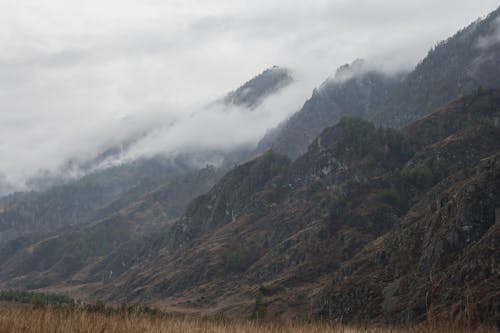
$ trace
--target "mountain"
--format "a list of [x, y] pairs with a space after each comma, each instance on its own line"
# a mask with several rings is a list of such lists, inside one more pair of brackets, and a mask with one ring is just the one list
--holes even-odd
[[146, 302], [172, 311], [250, 317], [260, 303], [266, 317], [301, 318], [320, 317], [351, 322], [422, 321], [426, 316], [463, 318], [466, 311], [474, 311], [474, 320], [498, 326], [498, 278], [500, 183], [500, 90], [483, 90], [454, 101], [437, 111], [410, 124], [401, 130], [380, 128], [360, 118], [343, 118], [337, 125], [325, 129], [310, 145], [307, 152], [294, 161], [270, 151], [229, 171], [209, 191], [193, 200], [181, 218], [167, 223], [154, 207], [169, 202], [168, 197], [157, 200], [147, 197], [116, 215], [87, 225], [82, 231], [71, 230], [42, 238], [18, 239], [0, 246], [0, 286], [4, 288], [23, 288], [64, 291], [76, 296], [120, 302]]
[[[450, 309], [450, 315], [461, 316], [468, 299], [477, 300], [475, 311], [478, 320], [492, 324], [499, 323], [498, 296], [493, 290], [498, 283], [498, 208], [500, 204], [500, 156], [500, 90], [488, 90], [458, 100], [403, 129], [401, 133], [390, 129], [379, 129], [363, 120], [345, 118], [336, 126], [325, 129], [309, 148], [307, 153], [291, 163], [285, 158], [270, 152], [229, 172], [211, 191], [192, 202], [184, 216], [143, 248], [143, 254], [130, 264], [125, 272], [102, 286], [97, 295], [116, 301], [148, 301], [177, 311], [225, 312], [230, 315], [251, 316], [258, 294], [263, 294], [269, 316], [307, 317], [312, 313], [324, 317], [349, 321], [422, 321], [432, 310], [434, 316], [445, 316], [443, 309]], [[432, 287], [432, 299], [425, 304], [432, 283], [440, 283], [447, 288]]]
[[311, 98], [305, 102], [301, 110], [293, 115], [277, 128], [269, 132], [259, 143], [257, 151], [264, 151], [270, 148], [285, 155], [295, 158], [306, 152], [308, 146], [321, 132], [325, 128], [334, 124], [343, 116], [361, 117], [369, 120], [374, 108], [381, 108], [384, 101], [395, 88], [399, 82], [399, 76], [390, 76], [371, 68], [362, 60], [356, 60], [353, 64], [340, 67], [337, 71], [333, 79], [326, 80], [319, 88], [314, 90]]
[[125, 264], [134, 259], [145, 237], [161, 230], [181, 215], [192, 198], [209, 190], [221, 175], [214, 167], [209, 167], [187, 174], [142, 195], [133, 194], [132, 198], [124, 197], [96, 211], [94, 219], [89, 222], [63, 228], [51, 233], [17, 238], [4, 244], [0, 256], [3, 268], [0, 280], [8, 279], [13, 276], [17, 276], [15, 280], [26, 288], [40, 288], [58, 284], [62, 281], [79, 286], [85, 283], [95, 283], [113, 273], [118, 274], [126, 268]]
[[[160, 155], [148, 158], [142, 158], [110, 167], [100, 167], [103, 162], [119, 159], [124, 150], [129, 149], [137, 138], [118, 147], [111, 147], [94, 159], [75, 165], [68, 165], [72, 169], [76, 168], [89, 173], [78, 179], [69, 181], [57, 176], [42, 176], [31, 180], [31, 183], [42, 190], [23, 193], [17, 193], [0, 199], [0, 243], [17, 237], [49, 233], [64, 227], [86, 223], [116, 212], [137, 200], [142, 196], [163, 184], [170, 186], [177, 184], [179, 193], [188, 193], [193, 197], [178, 199], [172, 198], [176, 207], [175, 214], [167, 218], [177, 218], [183, 211], [185, 204], [201, 193], [193, 190], [205, 188], [197, 184], [187, 190], [182, 189], [183, 184], [173, 181], [194, 175], [205, 166], [216, 164], [219, 169], [215, 174], [220, 174], [236, 163], [250, 155], [246, 147], [237, 147], [231, 151], [209, 150], [181, 152], [174, 157], [169, 157]], [[255, 108], [268, 97], [290, 84], [293, 80], [289, 70], [275, 66], [266, 70], [223, 98], [225, 104], [251, 109]], [[189, 182], [197, 183], [196, 177]], [[2, 189], [2, 181], [0, 177], [0, 192]], [[212, 178], [212, 186], [216, 179]]]
[[224, 99], [224, 103], [251, 109], [255, 108], [263, 102], [265, 98], [275, 93], [293, 82], [293, 78], [289, 69], [273, 66], [263, 72], [244, 84], [236, 90], [227, 94]]
[[500, 7], [482, 20], [475, 22], [445, 41], [441, 42], [428, 52], [426, 57], [410, 72], [388, 75], [380, 71], [376, 67], [359, 60], [350, 65], [343, 65], [337, 72], [333, 79], [329, 79], [322, 84], [298, 112], [270, 133], [260, 142], [258, 151], [262, 152], [269, 148], [294, 158], [304, 153], [310, 143], [320, 134], [321, 130], [336, 123], [343, 116], [356, 116], [372, 121], [379, 125], [393, 127], [400, 127], [432, 111], [451, 100], [480, 88], [494, 88], [500, 85], [500, 77], [497, 72], [500, 67], [500, 44], [495, 36], [499, 33]]
[[74, 181], [52, 187], [45, 191], [38, 192], [18, 193], [0, 199], [0, 242], [21, 236], [51, 232], [59, 228], [90, 221], [98, 209], [118, 199], [123, 195], [130, 195], [130, 192], [151, 190], [159, 183], [170, 181], [184, 174], [189, 170], [188, 166], [179, 161], [158, 158], [146, 160], [138, 160], [128, 164], [97, 171]]

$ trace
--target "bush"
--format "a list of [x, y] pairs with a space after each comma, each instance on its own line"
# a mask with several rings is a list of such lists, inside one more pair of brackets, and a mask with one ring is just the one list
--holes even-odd
[[245, 255], [242, 251], [236, 250], [225, 251], [223, 258], [224, 264], [227, 270], [234, 272], [242, 272], [246, 270], [247, 266], [247, 259]]
[[412, 184], [418, 188], [425, 188], [436, 184], [443, 179], [448, 175], [449, 171], [446, 165], [443, 161], [435, 160], [430, 163], [426, 163], [412, 168], [406, 167], [402, 168], [401, 174], [402, 178]]
[[259, 290], [256, 296], [255, 308], [253, 313], [251, 317], [252, 320], [260, 320], [264, 318], [267, 312], [267, 305], [264, 301], [264, 296], [260, 290]]
[[46, 305], [61, 306], [72, 306], [77, 303], [71, 298], [67, 296], [58, 294], [53, 294], [39, 293], [26, 291], [12, 290], [7, 291], [0, 291], [0, 300], [4, 301], [31, 304], [37, 307], [41, 307]]
[[390, 205], [399, 206], [400, 206], [402, 202], [401, 197], [399, 193], [396, 188], [392, 187], [390, 189], [386, 189], [377, 194], [377, 199], [379, 200]]
[[339, 125], [343, 130], [344, 136], [343, 140], [346, 147], [350, 147], [357, 157], [367, 157], [375, 161], [383, 157], [386, 153], [386, 147], [392, 152], [400, 155], [405, 158], [411, 157], [414, 153], [414, 148], [410, 141], [397, 130], [389, 128], [377, 128], [371, 122], [358, 118], [344, 117], [339, 121]]
[[262, 159], [262, 163], [266, 165], [269, 172], [271, 176], [277, 175], [286, 171], [290, 164], [290, 159], [283, 155], [275, 153], [273, 150], [269, 150], [264, 153]]

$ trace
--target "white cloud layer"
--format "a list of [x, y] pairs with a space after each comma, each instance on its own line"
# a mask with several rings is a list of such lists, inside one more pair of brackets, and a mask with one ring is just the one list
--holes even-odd
[[[466, 0], [421, 1], [377, 0], [319, 0], [315, 1], [281, 0], [224, 1], [220, 0], [89, 0], [85, 1], [67, 0], [0, 0], [0, 141], [0, 183], [10, 183], [21, 189], [26, 179], [41, 170], [55, 170], [70, 159], [88, 159], [112, 145], [156, 128], [132, 148], [126, 158], [203, 146], [225, 147], [255, 143], [265, 131], [299, 108], [312, 89], [333, 73], [336, 67], [357, 58], [374, 59], [388, 68], [408, 67], [423, 57], [431, 46], [498, 6], [497, 0], [470, 1]], [[299, 82], [268, 101], [253, 113], [213, 109], [190, 116], [201, 106], [223, 95], [266, 68], [276, 64], [294, 69]]]

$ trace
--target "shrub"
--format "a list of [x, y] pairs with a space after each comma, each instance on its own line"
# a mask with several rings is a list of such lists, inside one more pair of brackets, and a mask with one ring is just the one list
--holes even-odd
[[400, 206], [402, 202], [401, 197], [397, 189], [393, 187], [384, 190], [377, 194], [377, 199], [390, 205], [399, 206]]
[[344, 136], [343, 140], [346, 147], [350, 147], [357, 157], [367, 157], [374, 161], [378, 160], [384, 156], [387, 148], [392, 152], [400, 155], [405, 158], [411, 157], [414, 153], [414, 148], [408, 139], [401, 134], [398, 130], [389, 128], [376, 128], [374, 124], [368, 121], [358, 118], [344, 117], [339, 121], [339, 125], [343, 130]]
[[247, 259], [245, 255], [242, 251], [236, 250], [230, 250], [225, 252], [223, 258], [224, 264], [227, 270], [234, 272], [242, 272], [246, 270], [247, 266]]
[[401, 174], [402, 178], [415, 186], [419, 188], [425, 188], [433, 185], [437, 183], [448, 175], [449, 170], [444, 162], [439, 160], [435, 160], [430, 163], [426, 163], [413, 167], [414, 168], [405, 167], [402, 169]]
[[251, 317], [252, 320], [260, 320], [264, 318], [267, 312], [267, 305], [264, 300], [264, 296], [262, 292], [259, 290], [256, 295], [255, 308], [253, 313]]
[[290, 164], [290, 160], [288, 157], [276, 153], [272, 150], [268, 150], [262, 157], [262, 163], [264, 163], [269, 171], [271, 176], [279, 174], [286, 171]]
[[12, 302], [16, 302], [30, 304], [40, 307], [47, 305], [62, 306], [62, 305], [71, 306], [77, 303], [71, 298], [64, 295], [40, 293], [27, 291], [11, 290], [7, 291], [0, 291], [0, 300], [5, 301]]

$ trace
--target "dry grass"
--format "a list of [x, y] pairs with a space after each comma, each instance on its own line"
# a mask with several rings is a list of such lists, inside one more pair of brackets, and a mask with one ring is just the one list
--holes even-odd
[[[357, 333], [414, 333], [421, 332], [444, 333], [467, 332], [460, 330], [448, 328], [431, 329], [423, 327], [418, 327], [406, 329], [396, 329], [375, 327], [369, 328], [359, 328], [335, 326], [320, 323], [308, 324], [259, 323], [248, 321], [236, 322], [170, 318], [146, 315], [131, 315], [115, 314], [109, 315], [81, 310], [49, 309], [36, 309], [29, 307], [0, 307], [0, 333], [9, 332], [42, 333], [51, 332], [55, 333], [64, 332], [102, 332], [119, 333], [146, 332], [179, 333], [183, 332], [196, 333], [276, 333], [280, 332], [301, 333], [324, 333], [328, 332]], [[491, 333], [495, 331], [483, 329], [473, 332]]]

